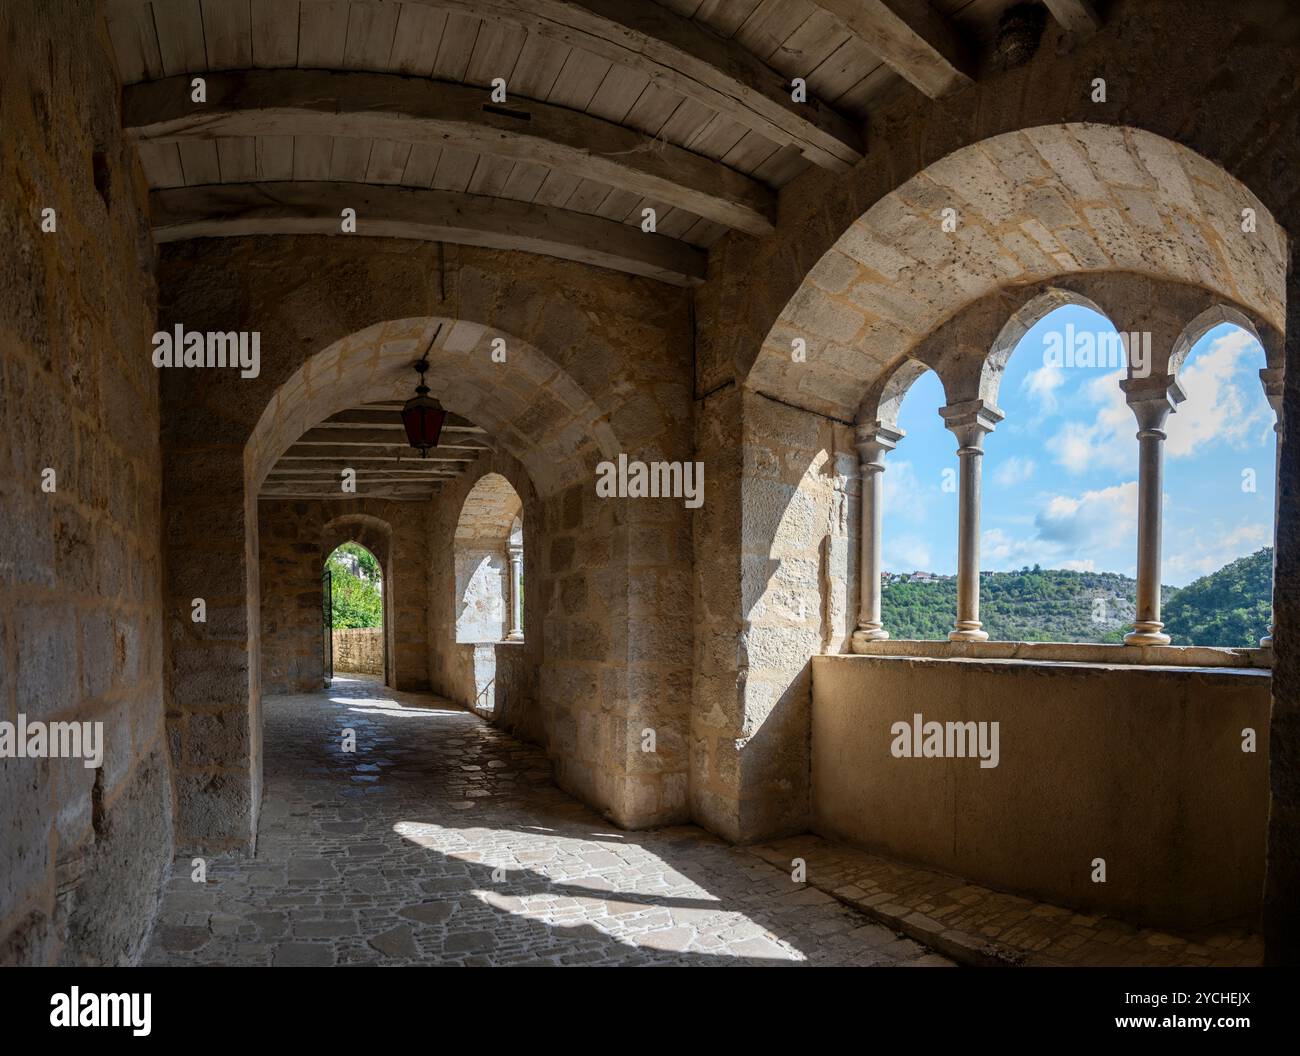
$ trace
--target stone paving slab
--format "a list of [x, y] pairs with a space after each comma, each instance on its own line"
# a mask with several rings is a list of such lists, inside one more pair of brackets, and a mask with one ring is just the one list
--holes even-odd
[[[951, 960], [816, 889], [691, 825], [641, 832], [622, 832], [553, 785], [544, 752], [504, 735], [475, 715], [426, 694], [394, 693], [369, 680], [337, 678], [328, 692], [264, 698], [265, 794], [256, 856], [211, 859], [205, 884], [192, 881], [189, 855], [177, 859], [143, 963], [154, 965], [743, 965], [952, 966]], [[356, 754], [340, 751], [342, 729], [356, 730]]]
[[962, 963], [977, 965], [1069, 966], [1256, 966], [1262, 963], [1263, 947], [1261, 936], [1238, 928], [1191, 934], [1174, 934], [1147, 928], [1140, 928], [1103, 916], [1091, 916], [1054, 905], [991, 890], [946, 873], [901, 863], [809, 834], [748, 847], [749, 853], [779, 869], [789, 870], [793, 859], [804, 859], [808, 885]]

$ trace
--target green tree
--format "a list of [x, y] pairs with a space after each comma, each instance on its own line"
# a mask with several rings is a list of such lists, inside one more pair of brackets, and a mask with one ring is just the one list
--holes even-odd
[[1253, 554], [1230, 563], [1217, 571], [1194, 581], [1173, 595], [1164, 609], [1165, 633], [1170, 634], [1173, 644], [1230, 647], [1257, 647], [1260, 638], [1269, 633], [1272, 610], [1272, 548], [1263, 548]]
[[332, 628], [370, 628], [382, 626], [382, 573], [377, 561], [368, 550], [356, 543], [344, 543], [328, 556], [325, 567], [331, 572], [332, 608]]
[[[1046, 569], [1036, 566], [1013, 572], [981, 574], [981, 619], [993, 640], [1120, 643], [1136, 615], [1136, 582], [1121, 574]], [[1268, 630], [1271, 619], [1271, 550], [1265, 548], [1181, 589], [1163, 588], [1164, 625], [1174, 644], [1231, 647], [1253, 647]], [[956, 610], [956, 577], [943, 578], [915, 583], [902, 579], [886, 582], [882, 591], [882, 621], [892, 637], [900, 639], [944, 639], [952, 628]]]

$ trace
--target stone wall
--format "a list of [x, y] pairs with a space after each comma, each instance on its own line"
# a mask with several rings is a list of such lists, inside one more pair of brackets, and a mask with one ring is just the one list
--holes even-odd
[[[482, 478], [495, 472], [505, 477], [522, 499], [525, 595], [524, 644], [495, 648], [494, 701], [505, 703], [494, 719], [548, 748], [561, 786], [592, 803], [606, 805], [622, 825], [634, 826], [683, 820], [688, 816], [687, 787], [691, 623], [682, 616], [689, 609], [690, 521], [679, 499], [606, 500], [595, 496], [594, 477], [543, 499], [519, 464], [506, 454], [485, 456], [436, 498], [429, 526], [429, 550], [432, 556], [430, 638], [435, 690], [469, 706], [484, 686], [483, 653], [456, 641], [457, 594], [453, 537], [467, 498]], [[645, 730], [654, 730], [655, 751], [642, 751]]]
[[[95, 4], [54, 0], [0, 6], [0, 39], [6, 40], [6, 65], [0, 72], [0, 240], [0, 492], [0, 720], [102, 722], [102, 766], [88, 769], [81, 759], [0, 758], [0, 964], [126, 964], [138, 958], [171, 861], [172, 797], [163, 715], [157, 376], [149, 358], [156, 302], [144, 183], [132, 149], [122, 140], [115, 71]], [[54, 231], [42, 232], [42, 209], [54, 209]]]
[[333, 650], [333, 668], [336, 673], [362, 673], [382, 678], [384, 674], [384, 637], [382, 628], [348, 628], [332, 630], [331, 634]]
[[261, 683], [264, 694], [308, 692], [322, 687], [324, 670], [321, 582], [323, 567], [320, 537], [322, 512], [306, 503], [259, 502], [260, 623], [261, 631]]
[[491, 548], [457, 546], [455, 554], [455, 587], [457, 610], [454, 640], [459, 643], [479, 643], [500, 641], [508, 632], [509, 566], [506, 552], [499, 546]]
[[715, 487], [697, 516], [695, 582], [697, 636], [691, 766], [693, 819], [733, 841], [804, 831], [808, 820], [811, 657], [848, 649], [857, 614], [857, 526], [860, 492], [853, 439], [848, 426], [729, 386], [709, 398], [697, 421], [698, 454], [709, 467]]

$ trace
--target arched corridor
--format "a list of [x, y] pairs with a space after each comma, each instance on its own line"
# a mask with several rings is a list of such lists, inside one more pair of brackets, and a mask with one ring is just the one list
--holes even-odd
[[[255, 861], [214, 863], [205, 886], [191, 883], [186, 862], [179, 860], [144, 964], [175, 966], [194, 964], [310, 966], [380, 964], [635, 966], [774, 964], [843, 965], [946, 964], [951, 962], [816, 891], [792, 901], [788, 874], [691, 826], [642, 833], [622, 831], [554, 786], [544, 752], [503, 734], [467, 711], [427, 694], [391, 692], [367, 678], [337, 677], [328, 691], [268, 698], [265, 708], [266, 798]], [[356, 754], [340, 750], [344, 729], [356, 731]]]
[[1263, 967], [1300, 963], [1300, 123], [1300, 14], [1273, 0], [943, 0], [17, 0], [0, 6], [0, 238], [0, 700], [0, 965], [114, 966], [433, 964]]

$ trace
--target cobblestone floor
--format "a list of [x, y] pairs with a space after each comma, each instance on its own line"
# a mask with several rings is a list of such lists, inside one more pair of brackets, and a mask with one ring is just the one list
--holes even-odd
[[[471, 714], [421, 694], [393, 693], [372, 681], [338, 678], [328, 692], [265, 699], [265, 793], [257, 856], [210, 861], [205, 884], [192, 882], [189, 857], [178, 858], [144, 963], [153, 965], [538, 964], [625, 965], [949, 965], [949, 960], [877, 923], [814, 887], [793, 883], [788, 872], [688, 825], [643, 833], [621, 832], [554, 786], [543, 753], [506, 736]], [[358, 734], [356, 754], [340, 752], [341, 731], [349, 726]]]
[[896, 862], [808, 834], [749, 848], [751, 854], [779, 866], [797, 857], [806, 861], [808, 884], [864, 911], [883, 925], [902, 931], [966, 963], [985, 964], [1157, 967], [1164, 966], [1257, 966], [1263, 961], [1262, 938], [1242, 928], [1222, 928], [1180, 935], [1136, 926], [1103, 916], [1087, 914], [978, 886], [949, 874]]

